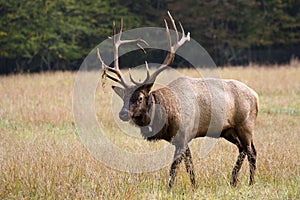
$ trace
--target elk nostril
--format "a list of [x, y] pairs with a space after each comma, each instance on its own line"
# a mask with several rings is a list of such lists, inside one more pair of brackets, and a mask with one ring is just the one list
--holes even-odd
[[129, 121], [129, 115], [128, 111], [121, 111], [119, 114], [119, 118], [123, 121]]

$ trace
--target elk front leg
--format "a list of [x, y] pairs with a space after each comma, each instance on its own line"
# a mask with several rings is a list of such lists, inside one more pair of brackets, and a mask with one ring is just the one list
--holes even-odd
[[175, 152], [174, 159], [174, 160], [171, 166], [170, 173], [169, 188], [170, 190], [173, 187], [176, 175], [177, 175], [177, 170], [178, 166], [181, 162], [184, 156], [184, 154], [179, 154], [179, 155], [178, 157], [176, 153]]
[[191, 182], [195, 189], [196, 187], [195, 176], [194, 172], [194, 168], [191, 155], [191, 150], [190, 152], [189, 146], [186, 150], [185, 154], [184, 155], [184, 160], [186, 168], [187, 173], [190, 174], [190, 178]]

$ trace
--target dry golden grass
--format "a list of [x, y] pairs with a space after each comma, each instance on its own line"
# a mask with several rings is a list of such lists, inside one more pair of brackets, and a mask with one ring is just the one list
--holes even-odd
[[[73, 83], [75, 79], [76, 73], [66, 72], [5, 76], [0, 77], [0, 199], [251, 199], [300, 199], [300, 123], [300, 64], [294, 64], [299, 66], [280, 67], [224, 68], [220, 70], [221, 77], [241, 80], [257, 91], [260, 96], [260, 110], [254, 137], [256, 148], [258, 152], [258, 165], [255, 186], [248, 187], [248, 163], [244, 162], [240, 175], [240, 181], [237, 188], [232, 188], [229, 184], [229, 177], [237, 155], [237, 149], [232, 145], [221, 139], [207, 157], [200, 159], [198, 153], [202, 139], [197, 139], [191, 143], [196, 173], [196, 180], [199, 186], [194, 192], [182, 164], [173, 190], [168, 193], [167, 185], [169, 166], [156, 172], [137, 174], [131, 174], [110, 169], [91, 157], [77, 136], [72, 113], [72, 101]], [[112, 116], [105, 116], [107, 120], [103, 122], [106, 127], [110, 137], [117, 145], [133, 151], [156, 147], [164, 142], [156, 144], [147, 142], [136, 144], [133, 139], [121, 133], [115, 125]], [[101, 97], [96, 96], [96, 109], [100, 106], [108, 108], [110, 103], [108, 99], [101, 101]], [[188, 70], [181, 70], [182, 73], [193, 76], [192, 72]], [[109, 85], [104, 89], [111, 93]], [[99, 119], [104, 114], [98, 112]]]

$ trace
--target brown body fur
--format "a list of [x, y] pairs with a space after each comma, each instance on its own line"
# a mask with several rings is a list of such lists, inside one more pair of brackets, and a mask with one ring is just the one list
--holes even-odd
[[[134, 81], [130, 73], [129, 78], [134, 85], [127, 84], [119, 68], [118, 51], [120, 45], [129, 44], [135, 44], [144, 51], [140, 43], [148, 45], [143, 39], [127, 40], [121, 40], [122, 30], [122, 20], [121, 22], [119, 35], [115, 35], [115, 23], [113, 26], [113, 35], [112, 39], [114, 47], [114, 67], [110, 67], [106, 65], [101, 57], [99, 48], [97, 52], [99, 60], [102, 63], [103, 75], [122, 85], [123, 88], [113, 86], [113, 90], [123, 99], [124, 104], [119, 114], [119, 118], [124, 121], [131, 121], [136, 125], [140, 126], [142, 135], [149, 140], [157, 140], [162, 139], [172, 143], [176, 148], [173, 161], [170, 172], [169, 188], [173, 186], [178, 164], [184, 159], [187, 171], [190, 175], [191, 182], [195, 186], [195, 179], [191, 154], [188, 144], [191, 140], [197, 137], [222, 137], [238, 146], [240, 154], [232, 173], [231, 184], [235, 187], [237, 180], [237, 174], [246, 155], [250, 164], [250, 185], [254, 180], [254, 173], [256, 166], [256, 151], [254, 147], [252, 136], [253, 135], [254, 125], [258, 110], [258, 95], [251, 89], [243, 83], [233, 80], [209, 79], [195, 79], [188, 77], [180, 77], [173, 81], [165, 87], [151, 92], [151, 89], [157, 77], [160, 73], [168, 68], [174, 61], [175, 53], [185, 42], [190, 41], [190, 33], [185, 34], [183, 27], [180, 23], [181, 34], [180, 38], [174, 19], [168, 11], [169, 17], [175, 33], [175, 42], [172, 42], [171, 36], [167, 21], [164, 19], [169, 47], [169, 52], [164, 60], [162, 65], [150, 75], [147, 61], [145, 64], [147, 71], [146, 79], [142, 83]], [[117, 76], [113, 76], [106, 72], [111, 72]]]
[[[194, 138], [207, 136], [214, 137], [222, 137], [236, 145], [240, 153], [235, 167], [232, 173], [231, 184], [235, 187], [237, 180], [237, 174], [246, 155], [247, 155], [250, 165], [250, 184], [253, 184], [256, 159], [256, 151], [254, 147], [252, 138], [255, 121], [258, 111], [258, 95], [250, 88], [241, 82], [234, 80], [208, 79], [195, 79], [187, 77], [180, 77], [165, 87], [156, 90], [152, 92], [146, 89], [138, 89], [133, 93], [143, 93], [148, 98], [153, 99], [146, 110], [150, 110], [154, 103], [164, 106], [165, 112], [165, 123], [162, 129], [152, 136], [146, 138], [149, 140], [165, 140], [174, 144], [176, 148], [174, 159], [170, 172], [171, 178], [168, 186], [172, 187], [176, 174], [176, 168], [183, 158], [187, 166], [187, 170], [191, 175], [191, 181], [195, 185], [193, 166], [188, 143]], [[216, 105], [223, 104], [217, 112], [222, 120], [221, 129], [219, 133], [207, 133], [212, 119], [212, 101], [219, 97], [220, 98]], [[129, 108], [129, 113], [137, 112], [137, 107], [133, 106]], [[149, 123], [138, 122], [141, 125], [147, 126]]]
[[[225, 106], [226, 110], [225, 115], [225, 122], [223, 126], [222, 132], [224, 136], [228, 135], [231, 129], [241, 129], [245, 128], [252, 132], [254, 128], [254, 124], [258, 111], [258, 95], [250, 88], [241, 82], [234, 80], [221, 80], [224, 87], [215, 89], [216, 92], [225, 92]], [[156, 90], [150, 93], [153, 97], [154, 95], [155, 103], [163, 106], [167, 112], [166, 119], [166, 123], [164, 128], [150, 139], [162, 139], [171, 142], [171, 140], [176, 134], [179, 128], [179, 124], [182, 116], [180, 115], [178, 99], [180, 96], [173, 94], [178, 90], [189, 90], [187, 87], [183, 86], [185, 88], [178, 88], [176, 83], [176, 90], [172, 89], [174, 88], [173, 84], [179, 80], [176, 80], [167, 86]], [[213, 82], [215, 79], [193, 79], [186, 77], [183, 78], [191, 81], [197, 98], [197, 105], [199, 108], [201, 118], [199, 122], [198, 130], [195, 137], [202, 137], [206, 136], [211, 116], [211, 95], [207, 85], [207, 81]]]

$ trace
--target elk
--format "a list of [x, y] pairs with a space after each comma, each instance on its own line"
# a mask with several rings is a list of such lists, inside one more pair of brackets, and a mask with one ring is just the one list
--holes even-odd
[[[152, 88], [159, 74], [168, 68], [173, 61], [177, 50], [186, 42], [190, 40], [190, 33], [185, 34], [183, 27], [180, 22], [181, 33], [180, 37], [174, 20], [169, 12], [168, 13], [172, 26], [175, 31], [175, 42], [171, 41], [170, 31], [166, 19], [164, 20], [169, 47], [168, 53], [162, 64], [150, 75], [148, 64], [146, 63], [147, 75], [145, 80], [141, 82], [135, 81], [130, 73], [129, 77], [132, 84], [128, 84], [125, 79], [119, 68], [118, 53], [118, 49], [121, 45], [128, 44], [135, 44], [144, 50], [140, 43], [147, 44], [144, 40], [140, 39], [130, 40], [121, 40], [122, 30], [122, 21], [119, 34], [115, 35], [116, 29], [114, 24], [113, 29], [114, 61], [114, 68], [105, 64], [98, 49], [97, 53], [99, 61], [101, 62], [104, 75], [113, 81], [121, 85], [123, 87], [111, 86], [115, 93], [123, 99], [123, 106], [119, 114], [119, 118], [123, 121], [130, 121], [140, 127], [142, 135], [148, 140], [164, 140], [171, 143], [175, 146], [175, 151], [173, 160], [170, 171], [169, 188], [173, 187], [178, 166], [183, 159], [192, 184], [196, 188], [194, 168], [190, 149], [188, 143], [194, 138], [207, 136], [207, 132], [209, 128], [213, 111], [218, 115], [223, 116], [223, 120], [216, 120], [215, 126], [221, 127], [218, 133], [213, 133], [210, 137], [220, 136], [237, 146], [239, 153], [237, 160], [232, 172], [230, 182], [232, 186], [236, 186], [238, 173], [245, 158], [247, 156], [250, 168], [250, 185], [254, 183], [254, 175], [256, 167], [256, 152], [253, 141], [253, 134], [255, 122], [258, 112], [258, 96], [256, 92], [244, 84], [236, 80], [230, 80], [211, 78], [192, 78], [183, 76], [174, 80], [167, 85], [152, 91]], [[223, 100], [218, 103], [224, 105], [223, 109], [212, 107], [213, 101], [218, 100], [219, 95], [223, 96]], [[164, 115], [158, 112], [153, 114], [155, 105], [161, 105], [164, 109]], [[163, 126], [157, 130], [153, 121], [156, 117], [156, 121], [164, 121]]]

